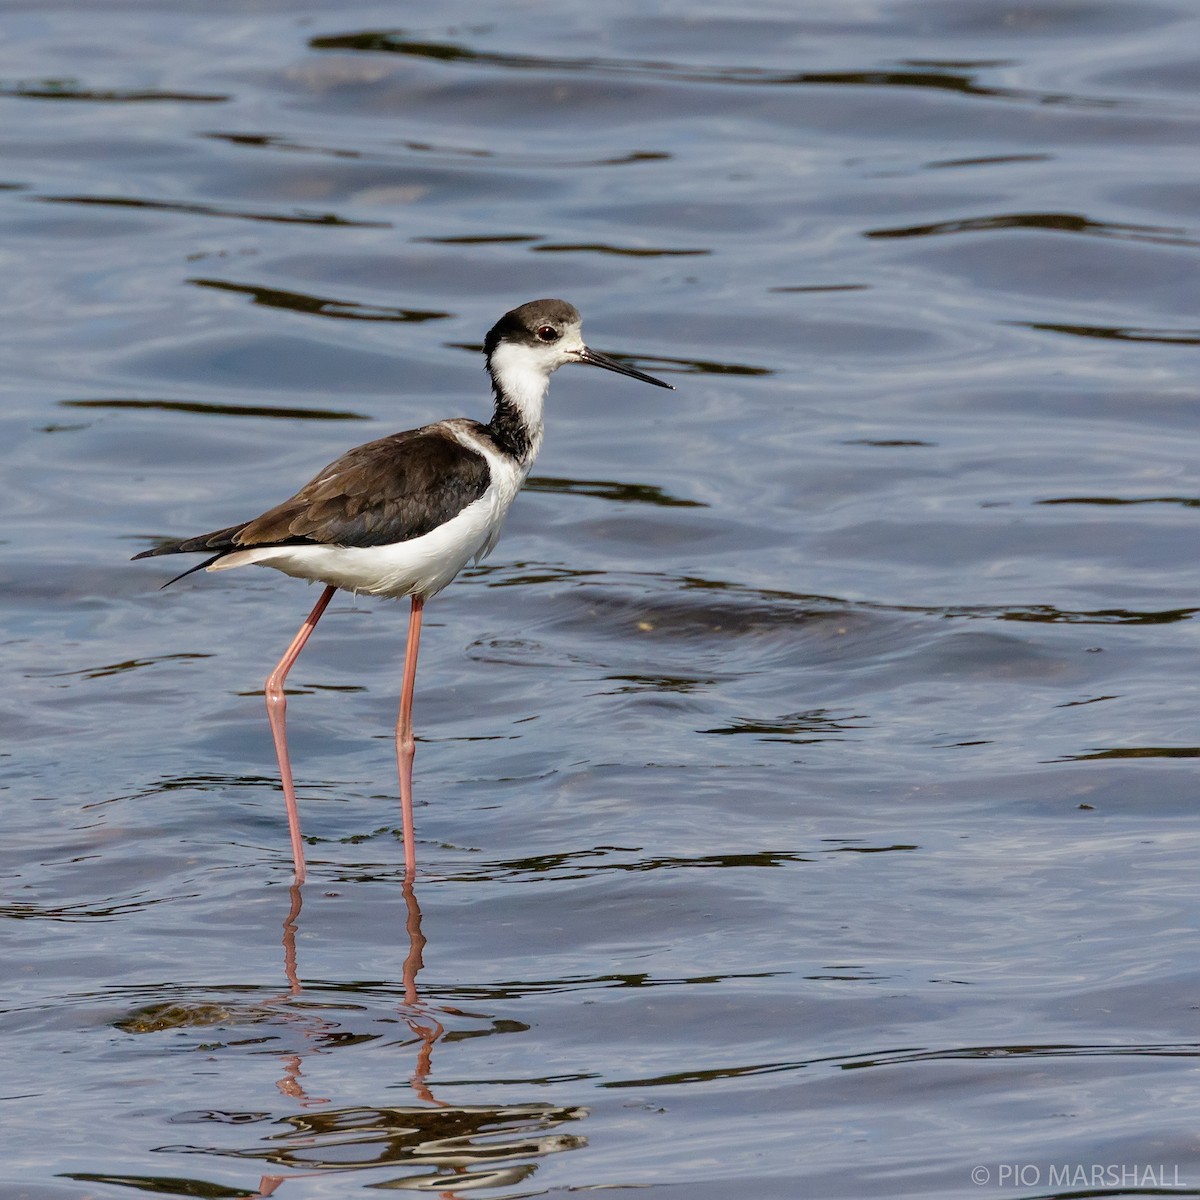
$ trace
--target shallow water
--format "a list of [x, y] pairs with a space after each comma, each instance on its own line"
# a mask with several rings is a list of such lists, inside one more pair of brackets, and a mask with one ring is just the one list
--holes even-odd
[[[1197, 414], [1200, 11], [1192, 2], [923, 0], [901, 3], [477, 6], [356, 3], [8, 0], [0, 59], [3, 611], [4, 961], [0, 1191], [7, 1197], [342, 1197], [384, 1187], [494, 1197], [641, 1192], [666, 1198], [1200, 1194], [1196, 779]], [[316, 595], [266, 570], [164, 583], [174, 564], [127, 562], [140, 548], [257, 514], [349, 445], [448, 414], [487, 415], [478, 345], [500, 312], [546, 294], [575, 302], [592, 345], [671, 380], [674, 394], [574, 368], [554, 377], [546, 446], [495, 555], [429, 605], [418, 686], [418, 878], [404, 888], [392, 743], [406, 610], [339, 596], [294, 672], [289, 718], [312, 874], [297, 893], [260, 685]]]

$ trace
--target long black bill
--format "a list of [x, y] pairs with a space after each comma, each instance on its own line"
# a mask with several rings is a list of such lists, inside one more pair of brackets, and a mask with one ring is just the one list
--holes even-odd
[[585, 346], [580, 353], [578, 361], [606, 369], [657, 386], [671, 390], [675, 390], [672, 385], [645, 373], [619, 363], [590, 349]]

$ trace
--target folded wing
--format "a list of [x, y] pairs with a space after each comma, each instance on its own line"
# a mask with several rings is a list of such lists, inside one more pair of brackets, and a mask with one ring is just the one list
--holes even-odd
[[462, 443], [448, 427], [438, 424], [396, 434], [356, 447], [322, 470], [295, 495], [251, 521], [166, 544], [138, 554], [136, 558], [191, 552], [216, 552], [192, 571], [201, 569], [236, 551], [259, 547], [313, 544], [367, 547], [395, 544], [425, 535], [445, 523], [486, 493], [491, 478], [488, 462], [482, 454]]

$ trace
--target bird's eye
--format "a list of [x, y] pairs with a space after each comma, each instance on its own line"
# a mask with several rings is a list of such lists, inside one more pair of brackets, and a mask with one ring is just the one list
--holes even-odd
[[539, 339], [547, 343], [557, 341], [560, 335], [559, 332], [555, 327], [548, 325], [543, 325], [537, 329], [536, 333]]

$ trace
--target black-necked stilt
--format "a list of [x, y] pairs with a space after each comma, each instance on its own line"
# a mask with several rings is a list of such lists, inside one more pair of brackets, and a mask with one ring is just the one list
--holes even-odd
[[444, 588], [473, 559], [479, 561], [494, 548], [505, 515], [527, 475], [543, 440], [543, 405], [551, 373], [567, 363], [589, 363], [663, 388], [671, 385], [594, 352], [583, 343], [579, 311], [563, 300], [547, 299], [528, 302], [502, 316], [483, 344], [496, 404], [489, 423], [458, 417], [396, 434], [353, 448], [321, 471], [294, 496], [254, 519], [203, 535], [161, 545], [134, 557], [212, 551], [211, 557], [169, 582], [201, 569], [217, 571], [248, 564], [270, 566], [289, 575], [326, 584], [326, 588], [264, 686], [268, 713], [281, 773], [297, 879], [304, 881], [305, 864], [297, 804], [286, 739], [284, 680], [337, 589], [412, 600], [396, 739], [406, 871], [416, 869], [411, 781], [415, 745], [411, 717], [422, 611], [426, 600]]

